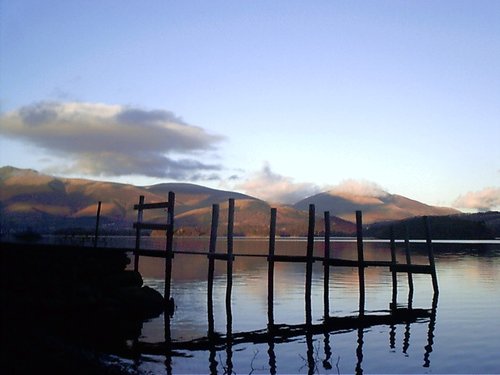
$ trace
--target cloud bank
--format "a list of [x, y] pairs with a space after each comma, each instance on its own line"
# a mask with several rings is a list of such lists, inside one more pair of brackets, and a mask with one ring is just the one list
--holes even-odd
[[459, 196], [454, 202], [453, 206], [457, 208], [470, 209], [474, 209], [480, 211], [500, 210], [500, 188], [494, 187], [487, 187], [482, 190], [474, 192], [468, 192], [464, 195]]
[[[221, 169], [220, 165], [208, 164], [201, 160], [204, 152], [214, 151], [216, 144], [222, 140], [222, 136], [212, 135], [201, 128], [188, 124], [171, 112], [163, 110], [145, 110], [126, 106], [85, 103], [69, 103], [43, 102], [27, 106], [6, 114], [1, 118], [0, 135], [27, 142], [73, 161], [71, 171], [91, 175], [121, 176], [126, 175], [136, 175], [183, 180], [213, 179], [215, 172]], [[58, 166], [60, 171], [67, 172], [67, 167]]]
[[335, 186], [329, 185], [321, 186], [313, 183], [303, 182], [295, 182], [293, 178], [281, 175], [272, 171], [268, 162], [260, 170], [250, 175], [244, 182], [237, 185], [234, 188], [247, 194], [264, 200], [269, 202], [289, 204], [294, 204], [301, 200], [316, 194], [329, 191], [329, 193], [342, 196], [351, 196], [377, 198], [386, 197], [389, 193], [383, 189], [380, 185], [374, 182], [363, 180], [348, 179]]
[[291, 204], [312, 195], [319, 193], [321, 189], [318, 185], [311, 183], [297, 183], [291, 178], [272, 172], [270, 165], [266, 163], [261, 170], [252, 174], [242, 183], [235, 186], [236, 189], [242, 191], [246, 194], [256, 197], [269, 202]]
[[343, 181], [339, 184], [333, 187], [329, 192], [333, 194], [340, 195], [344, 195], [366, 197], [375, 197], [379, 198], [387, 196], [389, 193], [383, 189], [380, 185], [374, 182], [363, 180], [348, 179]]

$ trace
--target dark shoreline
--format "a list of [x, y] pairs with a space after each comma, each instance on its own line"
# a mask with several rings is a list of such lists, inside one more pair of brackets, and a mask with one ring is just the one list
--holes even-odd
[[164, 307], [163, 298], [158, 292], [142, 285], [141, 274], [126, 269], [130, 261], [123, 249], [88, 248], [56, 245], [0, 243], [0, 262], [1, 343], [0, 368], [2, 374], [60, 373], [83, 374], [121, 374], [129, 372], [123, 363], [113, 363], [112, 354], [131, 358], [134, 354], [127, 343], [139, 337], [143, 321], [162, 313]]

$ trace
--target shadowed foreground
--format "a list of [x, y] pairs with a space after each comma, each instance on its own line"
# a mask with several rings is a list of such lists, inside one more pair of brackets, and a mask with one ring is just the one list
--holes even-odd
[[127, 342], [140, 336], [143, 320], [159, 315], [164, 307], [162, 295], [150, 288], [143, 286], [140, 273], [125, 270], [129, 260], [125, 252], [120, 250], [79, 248], [60, 246], [26, 245], [1, 243], [1, 278], [0, 301], [2, 307], [1, 320], [1, 360], [0, 369], [3, 374], [18, 374], [44, 372], [81, 374], [98, 373], [110, 374], [127, 372], [123, 365], [110, 364], [110, 354], [119, 354], [127, 352]]

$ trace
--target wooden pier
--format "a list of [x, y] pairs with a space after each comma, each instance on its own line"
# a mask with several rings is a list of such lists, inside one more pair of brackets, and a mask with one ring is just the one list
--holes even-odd
[[[277, 262], [305, 263], [305, 325], [312, 325], [311, 302], [312, 280], [312, 268], [314, 261], [322, 262], [324, 267], [324, 318], [329, 318], [329, 299], [330, 267], [349, 267], [358, 269], [359, 297], [359, 306], [358, 313], [361, 318], [365, 315], [365, 267], [381, 267], [389, 269], [392, 275], [392, 309], [397, 307], [397, 273], [408, 273], [409, 292], [413, 296], [413, 274], [430, 274], [434, 292], [437, 296], [439, 291], [428, 217], [424, 216], [423, 221], [426, 231], [426, 242], [428, 257], [428, 264], [412, 264], [408, 236], [405, 240], [406, 264], [396, 262], [395, 241], [392, 231], [390, 241], [391, 259], [387, 261], [364, 260], [362, 212], [356, 210], [357, 246], [357, 260], [340, 259], [331, 257], [330, 220], [330, 212], [324, 212], [324, 257], [314, 256], [315, 224], [316, 219], [315, 206], [311, 204], [309, 210], [307, 245], [305, 255], [275, 255], [276, 228], [277, 208], [271, 208], [270, 214], [268, 254], [233, 254], [233, 236], [235, 204], [234, 199], [228, 199], [227, 248], [226, 253], [217, 253], [216, 249], [220, 207], [217, 203], [212, 206], [212, 218], [208, 252], [173, 250], [175, 194], [170, 191], [167, 202], [145, 203], [143, 195], [133, 209], [138, 210], [137, 221], [133, 224], [136, 231], [136, 243], [134, 251], [134, 269], [138, 271], [140, 256], [160, 257], [165, 259], [165, 302], [172, 305], [171, 294], [171, 280], [172, 262], [176, 253], [207, 256], [209, 260], [208, 267], [207, 307], [209, 326], [209, 332], [213, 330], [213, 289], [215, 260], [226, 262], [227, 269], [226, 296], [225, 300], [226, 306], [227, 321], [232, 322], [231, 298], [232, 294], [233, 264], [235, 257], [257, 257], [266, 258], [268, 265], [268, 327], [274, 327], [274, 267]], [[145, 250], [140, 248], [142, 229], [164, 230], [166, 234], [166, 250]], [[167, 209], [166, 224], [143, 222], [143, 212], [150, 209]]]
[[[425, 348], [424, 366], [428, 366], [433, 340], [439, 290], [428, 217], [424, 216], [422, 220], [425, 227], [428, 264], [413, 264], [411, 258], [408, 231], [404, 242], [406, 263], [398, 263], [396, 259], [396, 244], [392, 229], [389, 245], [392, 259], [385, 261], [364, 260], [362, 212], [356, 211], [356, 234], [357, 260], [331, 258], [331, 224], [329, 212], [324, 212], [324, 256], [314, 256], [316, 214], [314, 204], [309, 206], [308, 234], [305, 255], [275, 255], [277, 215], [277, 208], [270, 208], [269, 239], [268, 254], [233, 254], [235, 200], [229, 198], [226, 246], [226, 253], [216, 253], [220, 208], [217, 203], [212, 206], [211, 226], [208, 252], [173, 250], [175, 194], [170, 191], [167, 202], [145, 203], [142, 195], [134, 209], [138, 211], [137, 220], [134, 224], [136, 235], [134, 254], [134, 270], [139, 271], [139, 260], [141, 256], [165, 258], [165, 341], [151, 344], [135, 341], [132, 349], [134, 353], [161, 354], [166, 356], [167, 373], [171, 373], [172, 356], [181, 355], [176, 350], [206, 350], [210, 352], [210, 372], [216, 373], [217, 362], [215, 358], [217, 350], [226, 350], [226, 373], [232, 373], [232, 347], [237, 344], [268, 343], [270, 373], [276, 374], [276, 356], [274, 352], [274, 344], [305, 335], [308, 349], [307, 360], [310, 373], [314, 373], [313, 335], [321, 334], [325, 336], [325, 355], [328, 360], [331, 356], [329, 334], [336, 331], [357, 330], [358, 338], [356, 373], [362, 373], [363, 345], [364, 328], [376, 325], [391, 325], [390, 343], [394, 345], [395, 325], [406, 323], [405, 345], [409, 346], [409, 324], [425, 319], [429, 321], [428, 344]], [[207, 336], [188, 341], [172, 341], [170, 331], [170, 320], [174, 310], [174, 302], [171, 296], [172, 264], [176, 253], [187, 255], [208, 257], [207, 288], [207, 309], [208, 329]], [[268, 321], [267, 327], [258, 331], [232, 333], [232, 300], [233, 263], [237, 257], [263, 257], [268, 263], [267, 293]], [[274, 317], [274, 267], [277, 262], [300, 263], [305, 264], [305, 323], [296, 325], [276, 324]], [[358, 268], [359, 300], [358, 314], [353, 316], [329, 317], [329, 301], [330, 271], [332, 267], [343, 267]], [[366, 267], [381, 267], [390, 270], [392, 278], [392, 299], [388, 310], [383, 314], [365, 314], [365, 271]], [[215, 332], [213, 302], [214, 270], [216, 261], [226, 262], [226, 334]], [[324, 313], [322, 322], [314, 324], [312, 320], [312, 267], [315, 261], [322, 262], [324, 275], [323, 294]], [[414, 289], [412, 274], [430, 274], [433, 290], [432, 309], [415, 309], [412, 305]], [[152, 250], [140, 249], [142, 229], [163, 230], [166, 235], [166, 250]], [[407, 273], [409, 291], [407, 308], [397, 307], [397, 273]], [[167, 209], [166, 224], [143, 222], [143, 212], [150, 209]]]

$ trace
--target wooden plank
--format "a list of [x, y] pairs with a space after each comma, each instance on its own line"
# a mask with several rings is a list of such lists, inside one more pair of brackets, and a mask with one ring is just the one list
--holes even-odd
[[270, 215], [270, 225], [269, 240], [269, 244], [268, 271], [268, 326], [271, 327], [274, 325], [274, 258], [275, 248], [276, 226], [277, 208], [271, 208]]
[[208, 253], [207, 255], [208, 259], [220, 260], [227, 261], [231, 258], [232, 261], [234, 261], [235, 257], [234, 255], [231, 255], [223, 253]]
[[[137, 273], [138, 272], [139, 266], [139, 256], [137, 252], [140, 248], [141, 230], [140, 226], [133, 227], [136, 229], [135, 251], [136, 250], [134, 257], [134, 269]], [[142, 223], [143, 217], [143, 212], [141, 208], [138, 212], [137, 221], [137, 223]], [[144, 197], [142, 194], [139, 198], [139, 205], [142, 205], [144, 202]]]
[[232, 289], [233, 271], [233, 247], [234, 225], [234, 214], [235, 202], [233, 198], [230, 198], [228, 202], [228, 215], [227, 238], [227, 275], [226, 298], [226, 318], [229, 327], [231, 325], [228, 323], [232, 321], [231, 300]]
[[208, 258], [209, 256], [208, 276], [207, 299], [208, 324], [209, 328], [209, 335], [213, 335], [214, 331], [213, 301], [213, 285], [215, 264], [214, 264], [216, 248], [217, 234], [218, 225], [219, 217], [219, 204], [212, 204], [212, 214], [211, 227], [209, 247], [209, 251]]
[[358, 261], [359, 262], [358, 267], [359, 291], [359, 312], [360, 316], [364, 315], [365, 305], [365, 286], [364, 263], [363, 238], [362, 235], [362, 215], [361, 211], [356, 211], [356, 217], [357, 239]]
[[170, 304], [171, 286], [172, 261], [173, 257], [173, 244], [174, 222], [175, 193], [171, 191], [168, 194], [168, 202], [167, 215], [166, 238], [166, 245], [165, 272], [165, 289], [164, 296], [166, 304]]
[[159, 202], [155, 203], [140, 203], [133, 206], [134, 210], [156, 209], [164, 209], [169, 207], [169, 202]]
[[159, 223], [136, 222], [133, 223], [133, 228], [143, 230], [143, 229], [158, 230], [168, 230], [171, 225], [167, 224]]
[[429, 218], [426, 216], [423, 217], [425, 227], [426, 241], [428, 252], [429, 263], [432, 270], [431, 274], [434, 293], [437, 294], [439, 293], [439, 289], [438, 285], [437, 276], [435, 268], [435, 262], [432, 244], [430, 230], [430, 225]]
[[94, 240], [94, 248], [98, 247], [97, 246], [98, 239], [99, 235], [99, 227], [101, 208], [102, 203], [100, 200], [98, 203], [96, 217], [96, 222]]
[[309, 222], [308, 226], [307, 249], [306, 271], [305, 294], [306, 323], [307, 325], [312, 323], [311, 295], [312, 281], [312, 265], [314, 261], [313, 257], [314, 243], [315, 219], [315, 207], [312, 203], [309, 206]]
[[[392, 266], [396, 265], [396, 251], [394, 235], [394, 227], [395, 226], [391, 225], [390, 230], [390, 242], [391, 262]], [[392, 268], [392, 307], [396, 309], [397, 303], [397, 274]]]
[[324, 240], [324, 259], [323, 263], [324, 279], [324, 292], [323, 296], [324, 308], [324, 318], [326, 319], [329, 315], [329, 291], [330, 267], [329, 263], [330, 255], [330, 235], [331, 227], [330, 212], [325, 210], [324, 215], [324, 223], [325, 227]]

